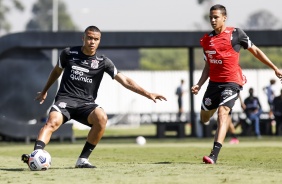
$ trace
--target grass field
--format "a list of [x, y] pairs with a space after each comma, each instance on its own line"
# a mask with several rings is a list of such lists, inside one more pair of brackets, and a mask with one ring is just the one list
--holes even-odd
[[[21, 162], [20, 157], [22, 153], [30, 153], [33, 148], [32, 144], [26, 145], [20, 142], [0, 142], [0, 183], [17, 183], [27, 184], [38, 183], [43, 184], [48, 183], [74, 183], [125, 184], [140, 184], [159, 184], [166, 183], [170, 184], [187, 183], [195, 183], [199, 184], [212, 183], [239, 183], [248, 184], [253, 183], [257, 184], [262, 183], [282, 183], [282, 137], [264, 137], [258, 140], [254, 137], [240, 137], [240, 144], [236, 145], [228, 145], [228, 137], [219, 156], [218, 164], [214, 165], [206, 165], [202, 163], [202, 157], [210, 152], [213, 140], [209, 138], [202, 139], [192, 138], [179, 139], [175, 138], [159, 139], [147, 138], [147, 144], [144, 146], [135, 145], [135, 138], [102, 139], [90, 158], [91, 162], [99, 168], [95, 169], [75, 169], [74, 165], [84, 143], [84, 140], [80, 139], [73, 143], [67, 142], [61, 143], [54, 141], [47, 145], [46, 150], [52, 155], [52, 165], [50, 169], [46, 171], [30, 171], [25, 164]], [[109, 130], [108, 136], [120, 132], [126, 132], [126, 130]], [[130, 130], [132, 135], [138, 134], [138, 129], [134, 130]], [[83, 136], [85, 132], [79, 131], [75, 133]], [[139, 133], [143, 131], [139, 129]]]

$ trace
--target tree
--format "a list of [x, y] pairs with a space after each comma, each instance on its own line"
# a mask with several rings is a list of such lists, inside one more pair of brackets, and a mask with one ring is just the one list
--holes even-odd
[[280, 22], [278, 18], [277, 18], [270, 12], [266, 10], [261, 10], [256, 12], [252, 14], [251, 14], [246, 23], [244, 27], [246, 28], [244, 29], [255, 30], [262, 30], [267, 29], [267, 30], [271, 29], [275, 29], [277, 27], [275, 26], [280, 26]]
[[198, 2], [198, 4], [202, 4], [206, 1], [211, 1], [209, 0], [197, 0]]
[[167, 48], [163, 49], [141, 49], [140, 52], [140, 69], [145, 70], [187, 70], [188, 68], [188, 62], [187, 64], [188, 56], [188, 52], [186, 48], [182, 49], [172, 49]]
[[[31, 31], [48, 31], [52, 30], [52, 9], [53, 7], [52, 0], [38, 0], [33, 6], [32, 11], [33, 15], [32, 19], [28, 22], [26, 26], [26, 30]], [[78, 29], [76, 25], [72, 22], [71, 18], [67, 12], [66, 4], [58, 0], [59, 1], [58, 8], [58, 30], [61, 31], [73, 31]]]
[[24, 6], [19, 2], [21, 1], [15, 0], [0, 0], [0, 31], [10, 32], [11, 27], [10, 23], [6, 20], [6, 17], [11, 10], [11, 6], [15, 8], [15, 9], [19, 11], [23, 11], [24, 10]]
[[[249, 30], [262, 30], [267, 29], [267, 30], [279, 28], [279, 25], [281, 30], [281, 21], [277, 18], [270, 12], [265, 10], [260, 10], [250, 15], [247, 21], [244, 26], [244, 29]], [[267, 66], [261, 63], [248, 52], [241, 52], [240, 61], [240, 65], [245, 69], [266, 68], [267, 68]], [[274, 64], [280, 68], [282, 67], [282, 63], [280, 59], [281, 55], [282, 48], [280, 47], [270, 47], [266, 48], [261, 48], [265, 54], [269, 57]]]
[[[268, 69], [268, 67], [264, 64], [262, 63], [249, 52], [247, 51], [241, 51], [240, 61], [240, 65], [245, 69]], [[260, 48], [269, 58], [278, 68], [282, 68], [281, 56], [282, 48], [280, 47], [260, 47]]]

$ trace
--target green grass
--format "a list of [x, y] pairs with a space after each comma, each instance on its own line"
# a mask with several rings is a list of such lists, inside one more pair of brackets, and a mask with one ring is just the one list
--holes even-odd
[[[142, 125], [138, 127], [133, 128], [135, 127], [130, 128], [126, 127], [107, 127], [104, 134], [104, 137], [108, 137], [131, 136], [140, 136], [138, 135], [147, 136], [155, 136], [156, 134], [156, 126], [151, 124], [147, 124], [149, 125]], [[88, 130], [82, 130], [74, 129], [74, 133], [75, 137], [83, 137], [87, 136], [88, 132]], [[190, 135], [190, 130], [191, 132], [190, 125], [191, 124], [187, 124], [186, 127], [186, 135]], [[167, 132], [166, 135], [172, 135], [170, 136], [176, 135], [176, 132], [174, 131], [170, 131], [172, 132]]]
[[134, 138], [128, 139], [102, 139], [100, 143], [90, 157], [90, 161], [98, 167], [97, 169], [75, 169], [74, 165], [85, 141], [78, 141], [73, 144], [67, 142], [63, 143], [59, 143], [54, 141], [47, 145], [46, 150], [52, 155], [52, 165], [49, 170], [40, 172], [30, 171], [25, 164], [21, 163], [20, 156], [23, 153], [30, 153], [33, 148], [33, 144], [27, 145], [20, 143], [0, 143], [0, 153], [1, 157], [0, 168], [0, 183], [22, 183], [26, 184], [37, 183], [54, 183], [58, 184], [63, 183], [107, 183], [122, 184], [127, 183], [142, 184], [146, 183], [155, 184], [169, 183], [167, 184], [192, 183], [241, 183], [248, 184], [253, 183], [257, 184], [262, 183], [282, 183], [282, 150], [281, 137], [264, 137], [259, 140], [253, 137], [241, 137], [239, 145], [230, 145], [226, 142], [223, 147], [216, 165], [208, 165], [202, 164], [202, 157], [210, 152], [213, 140], [209, 138], [202, 139], [192, 138], [179, 139], [173, 138], [158, 140], [160, 139], [147, 138], [147, 144], [144, 146], [139, 146], [134, 143]]

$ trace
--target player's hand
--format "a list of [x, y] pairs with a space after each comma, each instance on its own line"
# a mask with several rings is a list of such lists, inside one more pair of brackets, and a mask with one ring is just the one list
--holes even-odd
[[192, 86], [191, 91], [193, 94], [197, 95], [201, 88], [197, 83], [196, 85]]
[[280, 79], [280, 80], [282, 84], [282, 72], [278, 69], [276, 70], [275, 71], [276, 76]]
[[149, 99], [153, 100], [156, 104], [156, 100], [160, 100], [160, 101], [164, 100], [167, 101], [167, 99], [163, 96], [158, 94], [152, 93], [150, 93]]
[[46, 93], [38, 92], [36, 98], [34, 99], [40, 102], [41, 105], [43, 103], [47, 96], [47, 91]]

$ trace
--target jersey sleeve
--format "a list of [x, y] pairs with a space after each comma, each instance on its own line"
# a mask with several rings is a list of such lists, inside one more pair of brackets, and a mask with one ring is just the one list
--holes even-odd
[[118, 71], [113, 63], [109, 58], [105, 57], [105, 72], [109, 74], [113, 80], [114, 78], [117, 74], [119, 71]]
[[207, 58], [205, 54], [205, 51], [203, 49], [203, 55], [204, 61], [207, 61]]
[[65, 68], [66, 63], [66, 59], [69, 51], [70, 49], [71, 48], [68, 48], [64, 49], [61, 53], [57, 64], [58, 64], [59, 67], [63, 69], [64, 68]]
[[237, 33], [238, 37], [238, 40], [240, 44], [244, 49], [248, 49], [248, 48], [252, 47], [253, 44], [247, 35], [242, 29], [238, 28], [236, 28]]

